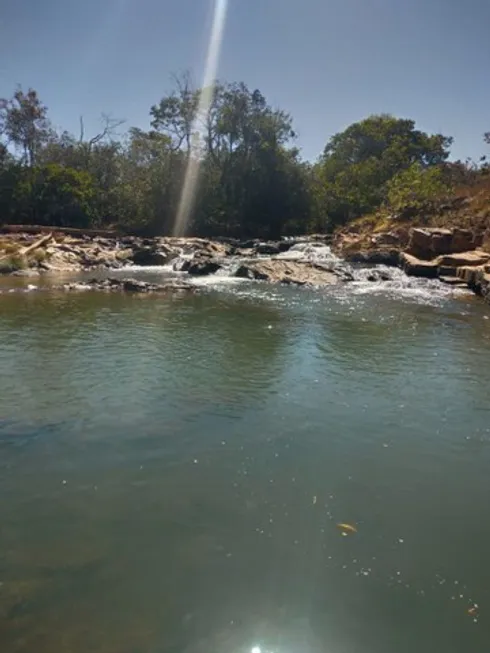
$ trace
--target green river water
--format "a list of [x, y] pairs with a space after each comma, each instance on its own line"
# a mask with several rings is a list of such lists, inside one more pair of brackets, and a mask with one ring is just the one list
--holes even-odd
[[[198, 295], [169, 298], [41, 292], [0, 295], [0, 649], [1, 653], [486, 653], [490, 647], [490, 309], [475, 298], [415, 285], [410, 288], [360, 284], [316, 292], [246, 283], [223, 283]], [[343, 537], [338, 522], [356, 525], [357, 532]]]

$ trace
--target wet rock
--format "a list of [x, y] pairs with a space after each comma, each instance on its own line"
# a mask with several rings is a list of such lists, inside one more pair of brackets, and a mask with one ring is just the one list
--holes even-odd
[[389, 281], [391, 280], [391, 276], [386, 271], [382, 270], [373, 270], [371, 271], [370, 271], [367, 277], [366, 276], [367, 281], [372, 282]]
[[276, 255], [283, 251], [287, 251], [290, 247], [289, 248], [285, 242], [286, 249], [281, 249], [281, 245], [278, 243], [259, 243], [255, 248], [255, 252], [260, 255]]
[[357, 252], [353, 252], [345, 255], [345, 260], [351, 263], [357, 263], [367, 265], [385, 265], [394, 267], [399, 265], [400, 257], [400, 253], [398, 249], [373, 249], [371, 250], [366, 250]]
[[268, 280], [268, 275], [255, 269], [254, 265], [244, 264], [239, 266], [234, 275], [235, 277], [248, 279], [255, 280]]
[[86, 291], [97, 291], [135, 293], [160, 293], [184, 291], [190, 291], [194, 292], [196, 288], [190, 284], [186, 283], [173, 281], [163, 284], [155, 284], [131, 278], [127, 279], [108, 278], [106, 279], [92, 279], [86, 282], [65, 283], [61, 287], [62, 290], [79, 292]]
[[458, 268], [451, 266], [443, 266], [439, 265], [438, 269], [438, 273], [439, 277], [455, 277], [457, 272]]
[[188, 258], [180, 257], [173, 261], [172, 267], [174, 271], [179, 272], [187, 272], [191, 264], [192, 260]]
[[458, 268], [457, 273], [458, 279], [463, 282], [472, 290], [483, 297], [490, 304], [490, 265], [483, 265], [478, 267], [472, 266], [465, 266]]
[[271, 282], [300, 285], [308, 285], [317, 286], [330, 285], [338, 282], [339, 278], [337, 274], [329, 267], [304, 261], [296, 261], [277, 259], [270, 259], [250, 262], [240, 266], [234, 275], [243, 278], [266, 280]]
[[210, 257], [201, 256], [197, 256], [190, 261], [186, 271], [191, 275], [198, 276], [203, 276], [213, 274], [219, 270], [222, 266], [220, 261]]
[[437, 278], [438, 274], [438, 265], [436, 261], [430, 261], [419, 259], [411, 254], [407, 253], [402, 253], [400, 256], [400, 260], [401, 266], [407, 275], [428, 278]]
[[170, 259], [169, 251], [167, 250], [158, 249], [152, 246], [145, 246], [133, 251], [133, 262], [135, 265], [148, 266], [157, 266], [166, 265]]

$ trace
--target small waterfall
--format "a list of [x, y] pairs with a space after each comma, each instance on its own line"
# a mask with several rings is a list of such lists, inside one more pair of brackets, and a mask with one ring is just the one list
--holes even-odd
[[295, 244], [287, 251], [273, 257], [281, 260], [300, 261], [337, 264], [341, 263], [343, 261], [333, 253], [330, 247], [321, 243], [304, 242]]

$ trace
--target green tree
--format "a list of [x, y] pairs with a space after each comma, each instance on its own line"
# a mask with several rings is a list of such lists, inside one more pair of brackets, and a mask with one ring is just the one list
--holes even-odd
[[22, 163], [31, 166], [35, 164], [39, 150], [49, 137], [51, 129], [47, 114], [47, 108], [40, 100], [35, 90], [29, 89], [26, 94], [19, 87], [10, 100], [0, 99], [0, 124], [4, 135], [11, 144], [22, 153]]
[[327, 187], [328, 205], [327, 209], [333, 223], [343, 222], [377, 208], [386, 198], [386, 184], [393, 176], [415, 164], [419, 164], [423, 168], [437, 165], [447, 159], [452, 139], [440, 134], [431, 135], [416, 129], [414, 120], [400, 119], [386, 114], [372, 116], [350, 126], [342, 132], [334, 135], [326, 145], [321, 161], [321, 165], [324, 182]]
[[430, 204], [448, 194], [450, 187], [445, 177], [445, 172], [442, 166], [434, 166], [425, 168], [419, 163], [415, 163], [408, 168], [396, 174], [387, 184], [387, 203], [392, 210], [398, 213], [406, 213], [412, 211], [418, 211], [423, 208], [428, 208]]
[[94, 190], [91, 177], [87, 173], [78, 171], [55, 164], [27, 168], [23, 166], [12, 166], [0, 174], [1, 206], [11, 223], [85, 227], [92, 226], [95, 217], [93, 208]]

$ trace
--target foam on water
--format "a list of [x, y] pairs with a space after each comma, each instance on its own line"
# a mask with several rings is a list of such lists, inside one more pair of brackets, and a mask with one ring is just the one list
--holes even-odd
[[340, 263], [341, 259], [334, 254], [329, 246], [319, 243], [304, 242], [306, 243], [298, 243], [292, 246], [288, 251], [281, 253], [273, 258], [284, 260], [297, 261]]
[[159, 273], [173, 272], [172, 264], [168, 264], [166, 265], [156, 265], [152, 266], [144, 265], [128, 265], [123, 268], [117, 269], [110, 272], [122, 272], [126, 273], [131, 271], [136, 272]]
[[[260, 259], [276, 259], [284, 261], [316, 263], [326, 265], [352, 275], [353, 280], [327, 289], [329, 293], [334, 293], [339, 299], [348, 301], [349, 297], [368, 295], [383, 295], [393, 299], [397, 299], [424, 304], [439, 304], [449, 298], [468, 294], [468, 290], [449, 286], [438, 281], [407, 276], [401, 269], [380, 265], [363, 267], [350, 265], [334, 254], [331, 248], [323, 243], [309, 242], [301, 242], [293, 245], [288, 251], [272, 256], [260, 256], [249, 259], [241, 257], [230, 257], [223, 262], [223, 266], [214, 274], [202, 276], [195, 276], [188, 278], [195, 286], [214, 288], [236, 286], [249, 286], [251, 295], [258, 291], [253, 281], [235, 277], [236, 271], [242, 264]], [[161, 266], [143, 266], [133, 265], [113, 272], [133, 272], [139, 274], [157, 276], [179, 276], [188, 274], [175, 269], [176, 262], [193, 260], [195, 253], [181, 251], [178, 258], [173, 260], [170, 264]]]
[[[439, 303], [443, 300], [452, 296], [467, 294], [471, 291], [464, 289], [458, 289], [444, 284], [437, 280], [431, 280], [407, 276], [401, 269], [380, 265], [370, 268], [352, 268], [354, 280], [344, 287], [346, 292], [357, 295], [381, 294], [397, 298], [412, 300], [427, 304]], [[371, 280], [377, 276], [378, 280]]]

